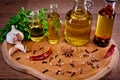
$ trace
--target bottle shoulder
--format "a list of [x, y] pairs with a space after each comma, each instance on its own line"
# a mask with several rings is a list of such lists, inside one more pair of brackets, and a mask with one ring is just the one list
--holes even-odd
[[92, 14], [88, 11], [80, 10], [76, 11], [72, 9], [73, 10], [68, 11], [65, 18], [67, 20], [71, 20], [69, 19], [76, 20], [85, 20], [89, 19], [92, 20]]
[[60, 18], [60, 16], [57, 12], [53, 12], [48, 14], [48, 18]]

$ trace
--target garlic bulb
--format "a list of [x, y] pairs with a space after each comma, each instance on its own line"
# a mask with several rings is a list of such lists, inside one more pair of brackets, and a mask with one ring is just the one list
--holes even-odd
[[15, 46], [10, 48], [9, 51], [9, 55], [11, 55], [18, 50], [22, 51], [22, 52], [26, 53], [26, 50], [24, 46], [22, 45], [24, 44], [18, 43], [16, 44], [15, 45]]
[[11, 31], [7, 33], [6, 38], [7, 42], [11, 44], [16, 44], [20, 42], [24, 39], [24, 37], [23, 33], [18, 30], [16, 30], [14, 25], [12, 25], [12, 27]]

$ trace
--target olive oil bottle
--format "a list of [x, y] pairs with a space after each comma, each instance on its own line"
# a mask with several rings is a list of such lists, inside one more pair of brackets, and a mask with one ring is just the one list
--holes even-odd
[[35, 11], [31, 12], [31, 17], [30, 15], [31, 19], [29, 24], [29, 28], [31, 39], [32, 41], [37, 42], [41, 41], [43, 38], [43, 28], [42, 24], [39, 19], [39, 11]]
[[58, 5], [56, 4], [50, 4], [50, 11], [51, 11], [49, 15], [48, 16], [48, 42], [51, 44], [57, 44], [59, 41], [59, 36], [60, 28], [59, 30], [60, 24], [60, 16], [57, 12]]
[[109, 43], [111, 38], [113, 27], [115, 16], [115, 11], [114, 11], [116, 0], [105, 0], [105, 5], [106, 3], [105, 8], [101, 9], [98, 14], [98, 17], [96, 29], [94, 39], [94, 43], [99, 46], [102, 47], [106, 47]]
[[[91, 13], [87, 10], [85, 8], [87, 7], [83, 6], [83, 3], [85, 3], [84, 0], [79, 0], [75, 0], [75, 4], [74, 8], [69, 11], [66, 15], [65, 20], [65, 38], [67, 42], [74, 46], [83, 46], [88, 43], [88, 42], [90, 38], [91, 29], [92, 23], [92, 17]], [[85, 0], [86, 1], [88, 0]]]

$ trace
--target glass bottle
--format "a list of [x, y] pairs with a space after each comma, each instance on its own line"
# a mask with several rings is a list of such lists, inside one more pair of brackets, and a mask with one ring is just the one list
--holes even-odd
[[90, 38], [91, 29], [92, 23], [92, 16], [90, 12], [88, 11], [87, 7], [91, 6], [93, 5], [91, 1], [92, 0], [75, 0], [75, 4], [73, 8], [74, 9], [72, 9], [66, 14], [65, 21], [65, 37], [66, 41], [74, 46], [82, 46], [88, 43], [88, 42]]
[[114, 10], [115, 8], [116, 0], [104, 0], [105, 3], [105, 7], [101, 9], [98, 13], [98, 17], [96, 29], [94, 39], [94, 43], [99, 46], [102, 47], [106, 47], [109, 43], [111, 38], [113, 26], [114, 22], [115, 16], [116, 15]]
[[43, 38], [43, 27], [41, 21], [40, 23], [39, 15], [39, 11], [33, 11], [30, 13], [29, 20], [29, 26], [30, 36], [32, 37], [30, 37], [32, 41], [37, 42], [41, 41]]
[[60, 24], [60, 16], [57, 12], [58, 4], [50, 4], [50, 14], [48, 16], [48, 42], [51, 44], [57, 44], [59, 41], [59, 34], [60, 28], [59, 30]]

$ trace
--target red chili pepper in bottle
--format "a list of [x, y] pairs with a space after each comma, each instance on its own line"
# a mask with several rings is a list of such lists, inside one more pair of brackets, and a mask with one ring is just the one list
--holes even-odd
[[34, 56], [30, 56], [29, 60], [30, 59], [31, 60], [42, 60], [47, 58], [52, 54], [52, 50], [51, 47], [48, 51], [40, 55]]
[[112, 55], [115, 49], [115, 45], [113, 44], [112, 44], [107, 52], [104, 57], [105, 58], [107, 58]]

